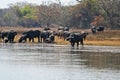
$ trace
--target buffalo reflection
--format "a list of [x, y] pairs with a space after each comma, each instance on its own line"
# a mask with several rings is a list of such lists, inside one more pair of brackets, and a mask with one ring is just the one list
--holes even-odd
[[76, 62], [78, 63], [79, 62], [79, 64], [81, 64], [85, 65], [89, 67], [93, 67], [99, 69], [109, 68], [112, 69], [120, 69], [120, 54], [119, 53], [115, 53], [101, 52], [94, 52], [80, 51], [70, 51], [70, 54], [74, 54], [72, 56], [72, 60], [76, 60], [76, 59], [80, 60]]

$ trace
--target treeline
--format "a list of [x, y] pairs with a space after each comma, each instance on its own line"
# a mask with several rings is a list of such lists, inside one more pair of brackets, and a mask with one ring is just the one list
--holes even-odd
[[58, 25], [70, 27], [79, 28], [90, 28], [90, 26], [106, 26], [106, 28], [113, 29], [120, 29], [120, 0], [75, 0], [79, 3], [73, 6], [73, 5], [68, 6], [64, 6], [59, 3], [48, 3], [46, 2], [40, 5], [36, 5], [27, 3], [18, 3], [10, 5], [9, 8], [5, 9], [1, 9], [0, 12], [0, 26], [11, 26], [34, 27], [41, 27], [45, 25], [48, 26], [54, 25]]

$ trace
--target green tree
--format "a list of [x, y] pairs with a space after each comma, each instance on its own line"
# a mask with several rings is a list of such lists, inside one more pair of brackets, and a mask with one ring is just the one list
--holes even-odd
[[30, 4], [29, 4], [25, 3], [27, 4], [21, 6], [21, 4], [14, 5], [13, 7], [15, 11], [19, 18], [19, 20], [18, 24], [22, 26], [30, 27], [35, 26], [40, 26], [40, 24], [37, 18], [37, 14], [36, 16], [37, 11], [36, 6], [34, 6]]

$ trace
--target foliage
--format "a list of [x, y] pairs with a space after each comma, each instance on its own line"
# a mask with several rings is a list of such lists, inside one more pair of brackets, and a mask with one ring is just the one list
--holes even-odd
[[99, 16], [103, 14], [102, 13], [98, 4], [97, 0], [82, 0], [84, 1], [79, 1], [81, 2], [77, 5], [75, 5], [75, 8], [74, 6], [72, 13], [73, 11], [71, 21], [72, 23], [70, 24], [79, 28], [89, 28], [91, 24], [94, 20], [95, 16]]
[[120, 26], [120, 4], [119, 6], [120, 2], [119, 0], [99, 0], [98, 3], [99, 1], [99, 5], [104, 12], [105, 13], [104, 18], [106, 19], [106, 23], [108, 27], [113, 28], [119, 28]]
[[58, 24], [58, 22], [60, 19], [61, 13], [61, 9], [58, 4], [52, 4], [50, 5], [42, 5], [38, 7], [37, 6], [38, 13], [37, 11], [38, 14], [37, 15], [39, 19], [39, 22], [40, 20], [42, 24], [45, 25], [49, 26], [49, 25], [53, 23], [54, 25], [55, 23]]
[[118, 0], [75, 0], [78, 1], [78, 4], [70, 6], [65, 6], [61, 5], [61, 4], [60, 0], [56, 0], [59, 2], [55, 3], [49, 3], [45, 2], [45, 4], [37, 5], [26, 3], [20, 3], [12, 4], [9, 8], [5, 9], [1, 9], [0, 12], [0, 26], [16, 26], [31, 27], [35, 27], [42, 26], [46, 25], [49, 26], [53, 24], [59, 25], [61, 26], [65, 26], [77, 28], [90, 28], [91, 25], [100, 26], [105, 26], [108, 28], [120, 29], [120, 1]]
[[[28, 26], [26, 27], [30, 26], [30, 27], [34, 25], [34, 26], [38, 26], [39, 23], [37, 22], [36, 17], [37, 19], [36, 12], [36, 8], [35, 7], [30, 5], [31, 4], [27, 4], [23, 6], [21, 6], [17, 5], [13, 7], [15, 11], [19, 18], [19, 20], [18, 24], [22, 26]], [[34, 24], [37, 23], [36, 25]]]

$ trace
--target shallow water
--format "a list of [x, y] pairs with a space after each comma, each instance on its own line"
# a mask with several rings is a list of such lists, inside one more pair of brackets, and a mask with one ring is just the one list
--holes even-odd
[[10, 44], [6, 44], [2, 43], [4, 44], [0, 44], [0, 80], [119, 80], [120, 78], [120, 47], [104, 46], [85, 46], [87, 45], [83, 46], [85, 47], [79, 46], [79, 48], [75, 47], [75, 48], [70, 47], [70, 45], [63, 45], [49, 44], [41, 43], [29, 44], [25, 43], [19, 44], [20, 43]]

